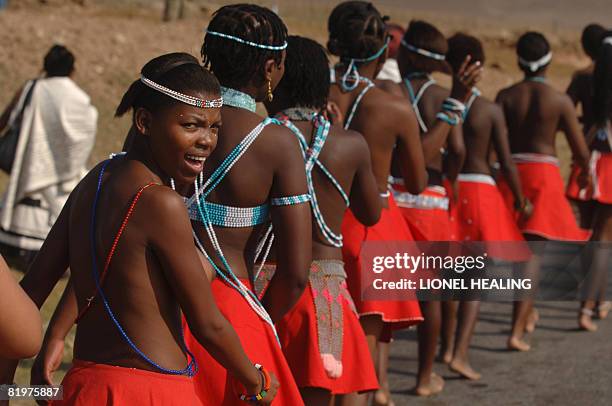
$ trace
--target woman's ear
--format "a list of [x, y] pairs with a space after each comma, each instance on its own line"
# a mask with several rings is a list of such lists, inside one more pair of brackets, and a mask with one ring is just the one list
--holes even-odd
[[264, 67], [264, 78], [266, 82], [270, 81], [273, 76], [273, 72], [278, 69], [277, 63], [274, 59], [270, 59], [265, 62]]
[[141, 107], [136, 110], [134, 117], [134, 124], [138, 131], [140, 133], [144, 135], [148, 135], [150, 131], [152, 119], [151, 113], [147, 110]]

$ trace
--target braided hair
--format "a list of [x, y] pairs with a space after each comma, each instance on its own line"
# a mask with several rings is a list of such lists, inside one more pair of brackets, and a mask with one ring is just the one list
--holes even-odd
[[[598, 124], [603, 126], [608, 121], [612, 121], [612, 42], [612, 31], [607, 31], [602, 36], [602, 42], [595, 65], [593, 76], [594, 100], [593, 106], [595, 118]], [[603, 42], [604, 38], [610, 39]]]
[[310, 39], [298, 36], [289, 36], [288, 41], [287, 55], [285, 63], [285, 74], [274, 91], [285, 95], [291, 107], [307, 107], [320, 109], [326, 106], [330, 86], [329, 63], [325, 50], [321, 45]]
[[[521, 58], [527, 61], [535, 61], [543, 57], [549, 53], [551, 49], [549, 43], [542, 33], [530, 31], [532, 32], [527, 32], [520, 37], [517, 44], [517, 55]], [[520, 68], [528, 75], [536, 75], [545, 70], [548, 64], [544, 65], [534, 72], [530, 71], [527, 67], [521, 66], [519, 63]]]
[[485, 61], [485, 56], [482, 44], [476, 37], [461, 33], [457, 33], [448, 39], [448, 45], [447, 60], [455, 73], [458, 71], [467, 56], [470, 55], [472, 62], [479, 61], [483, 66]]
[[[429, 51], [437, 54], [444, 55], [448, 52], [448, 44], [444, 35], [433, 25], [424, 21], [414, 20], [410, 22], [403, 37], [403, 41], [415, 47]], [[447, 62], [438, 60], [413, 52], [402, 46], [399, 51], [398, 62], [402, 73], [409, 69], [419, 72], [431, 73], [435, 71], [440, 71], [446, 73], [450, 73], [450, 68]]]
[[[142, 76], [170, 89], [183, 93], [190, 94], [199, 93], [216, 97], [220, 96], [220, 84], [213, 74], [201, 66], [196, 58], [186, 53], [170, 53], [155, 58], [145, 64], [141, 71]], [[166, 95], [147, 86], [137, 79], [128, 88], [115, 112], [115, 117], [120, 117], [131, 109], [135, 113], [138, 108], [143, 108], [155, 114], [160, 109], [180, 102]]]
[[328, 20], [329, 39], [327, 45], [329, 52], [334, 55], [340, 57], [341, 61], [353, 58], [367, 58], [379, 51], [385, 42], [386, 34], [386, 29], [384, 19], [372, 3], [361, 1], [347, 1], [336, 6], [333, 10]]
[[[239, 89], [254, 81], [255, 86], [259, 86], [264, 83], [265, 78], [262, 72], [266, 61], [273, 59], [279, 68], [282, 62], [283, 52], [258, 48], [217, 36], [206, 35], [201, 49], [204, 65], [215, 74], [223, 86]], [[271, 45], [281, 45], [287, 40], [287, 28], [279, 16], [267, 8], [252, 4], [236, 4], [222, 7], [214, 13], [208, 27], [209, 30], [235, 36], [255, 43]]]

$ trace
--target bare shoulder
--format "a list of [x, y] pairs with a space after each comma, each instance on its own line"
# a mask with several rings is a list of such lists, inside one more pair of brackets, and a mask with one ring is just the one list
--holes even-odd
[[516, 86], [516, 84], [514, 85], [503, 88], [497, 93], [496, 100], [498, 101], [502, 101], [502, 102], [515, 90]]
[[[270, 124], [264, 128], [260, 136], [260, 141], [257, 149], [268, 162], [284, 162], [288, 158], [292, 158], [298, 156], [302, 159], [300, 149], [299, 142], [294, 134], [285, 126], [278, 124]], [[278, 152], [282, 150], [282, 154]]]
[[400, 96], [404, 95], [401, 88], [401, 84], [395, 82], [391, 80], [383, 79], [379, 79], [375, 81], [377, 88], [378, 88], [386, 92]]
[[144, 190], [140, 198], [139, 206], [146, 207], [147, 215], [150, 216], [163, 224], [164, 220], [173, 222], [182, 217], [187, 218], [187, 213], [184, 200], [180, 195], [170, 188], [163, 185], [154, 185]]
[[361, 133], [353, 130], [346, 130], [340, 125], [335, 124], [332, 128], [333, 133], [329, 140], [335, 142], [340, 147], [341, 151], [345, 151], [347, 156], [369, 156], [369, 148], [367, 142]]
[[378, 111], [384, 110], [387, 116], [401, 117], [404, 115], [414, 116], [414, 111], [410, 103], [406, 97], [390, 93], [385, 92], [382, 90], [374, 87], [371, 91], [371, 97], [370, 97], [363, 101], [364, 106], [373, 110], [375, 109]]

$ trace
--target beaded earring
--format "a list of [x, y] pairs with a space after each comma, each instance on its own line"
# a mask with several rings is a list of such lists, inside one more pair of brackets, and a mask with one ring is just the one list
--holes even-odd
[[271, 79], [268, 79], [268, 80], [267, 98], [269, 102], [272, 102], [274, 96], [273, 95], [272, 89], [271, 86]]

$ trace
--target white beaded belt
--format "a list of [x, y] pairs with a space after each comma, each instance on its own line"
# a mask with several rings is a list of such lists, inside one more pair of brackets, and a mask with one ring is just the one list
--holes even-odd
[[549, 155], [534, 153], [515, 153], [517, 154], [512, 154], [512, 158], [514, 162], [519, 163], [546, 163], [554, 165], [559, 167], [559, 161], [556, 157]]
[[404, 208], [427, 209], [433, 209], [448, 210], [449, 206], [449, 199], [446, 197], [441, 197], [419, 194], [421, 195], [416, 195], [406, 192], [399, 192], [394, 189], [394, 197], [398, 206]]
[[459, 174], [457, 180], [461, 182], [471, 182], [487, 184], [494, 186], [496, 186], [496, 182], [490, 175], [482, 174], [468, 173], [464, 174]]

